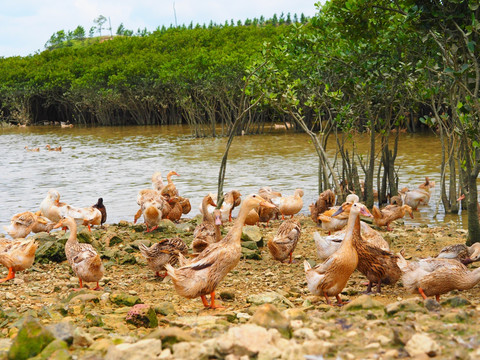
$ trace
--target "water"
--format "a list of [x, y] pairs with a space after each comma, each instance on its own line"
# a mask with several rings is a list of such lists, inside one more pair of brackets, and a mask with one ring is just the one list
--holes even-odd
[[[93, 205], [99, 197], [103, 197], [108, 213], [107, 223], [115, 223], [121, 220], [132, 221], [137, 210], [136, 197], [139, 190], [151, 187], [150, 177], [154, 171], [161, 171], [164, 177], [172, 169], [181, 175], [172, 178], [182, 196], [189, 198], [192, 204], [192, 212], [186, 217], [192, 217], [199, 213], [199, 206], [203, 197], [210, 192], [216, 193], [219, 167], [226, 143], [226, 138], [193, 139], [187, 126], [156, 127], [134, 127], [66, 128], [42, 127], [12, 128], [0, 129], [0, 147], [3, 153], [0, 159], [0, 225], [7, 225], [14, 214], [25, 211], [37, 211], [49, 188], [55, 188], [61, 193], [61, 201], [80, 207]], [[286, 195], [293, 194], [294, 188], [303, 188], [305, 193], [302, 213], [309, 214], [308, 205], [318, 198], [317, 172], [318, 168], [318, 159], [309, 137], [304, 134], [288, 134], [282, 132], [273, 134], [239, 137], [234, 140], [230, 150], [224, 186], [224, 190], [237, 189], [244, 195], [258, 191], [260, 187], [268, 185]], [[415, 212], [415, 219], [404, 219], [407, 224], [418, 224], [438, 225], [451, 220], [466, 228], [466, 217], [450, 215], [446, 219], [442, 211], [433, 219], [439, 192], [440, 142], [433, 134], [407, 135], [401, 137], [396, 165], [400, 178], [400, 187], [416, 188], [426, 176], [437, 181], [429, 205]], [[355, 139], [360, 154], [367, 154], [368, 136], [358, 135]], [[62, 146], [62, 152], [46, 151], [46, 143], [53, 147]], [[25, 147], [40, 147], [40, 152], [27, 152]], [[328, 152], [333, 161], [333, 150]]]

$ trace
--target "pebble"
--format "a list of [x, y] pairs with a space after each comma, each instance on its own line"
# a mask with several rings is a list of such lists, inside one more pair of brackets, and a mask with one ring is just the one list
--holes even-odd
[[8, 300], [12, 300], [16, 299], [16, 296], [13, 294], [9, 292], [6, 292], [5, 295], [5, 299]]

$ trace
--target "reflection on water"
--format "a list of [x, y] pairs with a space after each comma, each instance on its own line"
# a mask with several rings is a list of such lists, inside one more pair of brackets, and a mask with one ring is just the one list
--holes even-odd
[[[61, 200], [76, 206], [87, 206], [92, 205], [102, 196], [108, 212], [107, 224], [124, 220], [132, 221], [137, 210], [136, 197], [139, 190], [151, 186], [150, 179], [153, 172], [160, 170], [165, 175], [170, 170], [176, 170], [181, 176], [173, 179], [181, 195], [191, 199], [192, 211], [188, 217], [196, 215], [203, 196], [210, 192], [216, 192], [219, 167], [226, 142], [225, 138], [192, 139], [188, 128], [183, 126], [163, 127], [116, 127], [82, 128], [36, 127], [0, 129], [0, 145], [2, 150], [0, 180], [0, 225], [6, 225], [15, 213], [29, 210], [37, 211], [49, 188], [59, 189]], [[318, 197], [317, 173], [318, 159], [309, 137], [304, 134], [277, 133], [268, 135], [239, 137], [234, 140], [229, 155], [224, 190], [239, 189], [243, 195], [258, 191], [261, 186], [269, 185], [285, 194], [293, 194], [294, 189], [298, 187], [305, 189], [303, 213], [308, 213], [308, 205]], [[433, 135], [402, 135], [396, 164], [400, 178], [400, 186], [417, 187], [427, 175], [438, 184], [441, 158], [439, 140]], [[405, 219], [406, 223], [432, 225], [452, 220], [465, 227], [465, 220], [460, 216], [450, 216], [445, 219], [441, 208], [437, 219], [432, 219], [439, 193], [439, 186], [433, 189], [430, 205], [415, 213], [416, 219]], [[368, 136], [356, 136], [357, 153], [367, 154]], [[53, 146], [62, 146], [63, 152], [50, 152], [45, 149], [46, 144]], [[40, 152], [26, 152], [25, 146], [41, 148]]]

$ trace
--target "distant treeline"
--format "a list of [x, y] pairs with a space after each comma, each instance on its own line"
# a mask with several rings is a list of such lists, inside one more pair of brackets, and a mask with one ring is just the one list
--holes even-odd
[[[211, 135], [215, 124], [223, 124], [227, 127], [235, 120], [247, 70], [253, 62], [261, 58], [264, 43], [277, 41], [293, 27], [307, 22], [307, 17], [283, 15], [267, 20], [263, 18], [234, 23], [233, 21], [220, 25], [216, 24], [159, 28], [151, 33], [139, 29], [136, 34], [120, 25], [116, 32], [121, 35], [110, 37], [85, 38], [85, 32], [81, 26], [72, 31], [57, 31], [45, 45], [47, 50], [33, 56], [0, 58], [0, 119], [13, 123], [39, 124], [48, 121], [57, 121], [93, 125], [137, 125], [186, 123], [191, 125], [197, 136]], [[268, 107], [250, 116], [270, 119], [273, 112]]]

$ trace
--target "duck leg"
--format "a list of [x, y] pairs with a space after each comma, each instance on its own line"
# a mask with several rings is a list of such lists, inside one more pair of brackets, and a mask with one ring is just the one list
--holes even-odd
[[440, 297], [437, 293], [437, 295], [435, 295], [436, 301], [439, 302], [440, 301]]
[[337, 293], [336, 297], [337, 301], [337, 305], [340, 306], [342, 306], [348, 303], [348, 301], [345, 301], [345, 302], [341, 300], [340, 296]]
[[73, 291], [79, 291], [83, 289], [83, 282], [81, 278], [79, 278], [79, 282], [80, 286], [79, 288], [73, 289]]
[[10, 280], [15, 278], [15, 272], [12, 267], [9, 267], [8, 269], [8, 273], [7, 277], [6, 277], [2, 279], [0, 279], [0, 283]]
[[372, 293], [371, 288], [372, 290], [372, 285], [373, 285], [371, 281], [369, 281], [367, 285], [367, 288], [365, 292], [363, 293], [368, 294]]
[[146, 232], [151, 232], [157, 229], [158, 227], [158, 225], [155, 226], [149, 229], [148, 230], [148, 226], [147, 224], [147, 228]]
[[97, 286], [92, 290], [99, 291], [97, 290], [102, 290], [102, 287], [99, 286], [99, 282], [97, 282]]
[[211, 303], [210, 308], [213, 309], [217, 309], [219, 308], [222, 309], [226, 308], [220, 305], [215, 305], [215, 292], [213, 292], [215, 291], [211, 292]]
[[290, 252], [289, 257], [290, 255], [289, 262], [291, 265], [292, 263], [292, 252]]
[[202, 295], [201, 298], [203, 304], [205, 308], [211, 307], [210, 306], [210, 305], [207, 300], [205, 295]]
[[168, 275], [166, 271], [164, 274], [160, 274], [160, 272], [158, 271], [156, 271], [155, 276], [157, 277], [164, 278]]
[[323, 294], [326, 299], [326, 301], [328, 305], [332, 305], [332, 304], [326, 292], [323, 293]]
[[424, 292], [422, 288], [419, 287], [418, 290], [421, 295], [425, 301], [427, 298], [427, 297]]
[[381, 279], [377, 284], [377, 293], [379, 293], [380, 295], [381, 291]]

